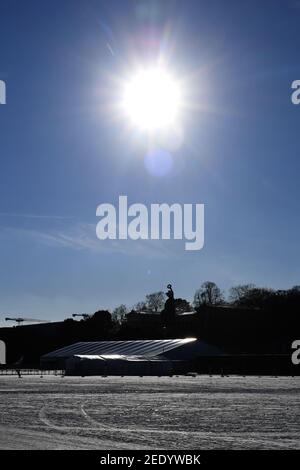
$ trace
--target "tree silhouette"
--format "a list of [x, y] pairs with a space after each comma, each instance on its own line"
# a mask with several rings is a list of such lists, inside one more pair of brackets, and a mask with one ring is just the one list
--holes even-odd
[[146, 297], [147, 306], [150, 310], [154, 310], [156, 313], [164, 307], [165, 296], [164, 292], [160, 291], [158, 292], [156, 292], [146, 295]]
[[122, 323], [124, 320], [128, 312], [127, 308], [125, 304], [121, 304], [121, 305], [115, 308], [112, 315], [114, 320], [119, 323]]
[[190, 304], [186, 299], [178, 298], [174, 300], [175, 305], [176, 313], [180, 313], [191, 312], [192, 310], [192, 308]]
[[251, 284], [246, 285], [241, 285], [234, 287], [230, 289], [230, 300], [235, 306], [253, 308], [262, 308], [269, 302], [271, 298], [275, 293], [272, 289], [264, 288], [259, 288]]
[[139, 312], [147, 310], [147, 305], [145, 301], [140, 301], [136, 303], [133, 308], [136, 312]]
[[240, 305], [243, 300], [251, 295], [251, 291], [257, 287], [253, 284], [249, 283], [250, 284], [239, 285], [231, 287], [229, 291], [229, 302], [233, 304]]
[[207, 305], [211, 306], [216, 305], [220, 305], [224, 303], [224, 297], [222, 292], [218, 286], [214, 282], [206, 281], [201, 286], [195, 293], [194, 298], [194, 303], [195, 307], [199, 307], [202, 305]]

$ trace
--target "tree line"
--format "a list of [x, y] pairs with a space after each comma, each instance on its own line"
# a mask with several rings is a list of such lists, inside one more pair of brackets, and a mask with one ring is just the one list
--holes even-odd
[[[214, 282], [206, 281], [197, 289], [191, 302], [182, 298], [175, 298], [176, 313], [191, 312], [196, 314], [188, 316], [176, 316], [175, 323], [164, 329], [159, 315], [164, 307], [166, 296], [162, 291], [147, 294], [144, 300], [139, 302], [130, 310], [124, 304], [117, 307], [112, 313], [106, 310], [100, 310], [91, 315], [85, 315], [79, 322], [69, 318], [64, 321], [1, 329], [1, 338], [8, 346], [8, 362], [13, 363], [21, 358], [24, 364], [38, 364], [41, 355], [59, 348], [81, 341], [121, 340], [136, 339], [156, 339], [194, 337], [215, 345], [228, 353], [244, 353], [259, 354], [288, 353], [300, 327], [299, 307], [300, 303], [300, 285], [286, 290], [277, 290], [258, 287], [252, 284], [237, 285], [231, 288], [226, 296]], [[152, 312], [153, 316], [139, 315], [141, 312]], [[130, 312], [136, 313], [129, 322]]]
[[[180, 313], [197, 311], [204, 306], [227, 306], [239, 308], [258, 309], [262, 309], [269, 306], [283, 301], [288, 302], [293, 302], [297, 300], [300, 304], [300, 286], [298, 285], [286, 290], [279, 290], [263, 287], [259, 287], [252, 283], [236, 285], [230, 288], [227, 297], [214, 281], [204, 281], [195, 293], [192, 302], [182, 298], [175, 299], [175, 303], [176, 313]], [[131, 310], [124, 304], [122, 304], [113, 310], [112, 316], [115, 321], [120, 322], [124, 321], [128, 313], [133, 311], [141, 313], [158, 313], [162, 311], [164, 307], [166, 296], [163, 291], [158, 291], [146, 295], [145, 299], [136, 303]]]

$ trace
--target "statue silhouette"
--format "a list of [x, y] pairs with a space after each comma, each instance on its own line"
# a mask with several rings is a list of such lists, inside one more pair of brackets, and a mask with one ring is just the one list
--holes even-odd
[[166, 293], [167, 298], [163, 311], [161, 312], [161, 316], [162, 322], [164, 327], [168, 327], [174, 324], [175, 316], [175, 307], [174, 294], [171, 283], [170, 285], [169, 283], [167, 287], [168, 291]]

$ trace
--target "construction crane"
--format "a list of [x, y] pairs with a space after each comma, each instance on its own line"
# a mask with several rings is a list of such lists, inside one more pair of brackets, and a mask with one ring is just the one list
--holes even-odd
[[72, 317], [83, 317], [81, 318], [86, 319], [90, 318], [91, 315], [89, 314], [84, 313], [82, 314], [72, 314]]
[[16, 322], [18, 326], [24, 322], [31, 322], [44, 323], [48, 323], [48, 320], [35, 319], [31, 318], [17, 317], [7, 317], [6, 316], [5, 321], [12, 321]]

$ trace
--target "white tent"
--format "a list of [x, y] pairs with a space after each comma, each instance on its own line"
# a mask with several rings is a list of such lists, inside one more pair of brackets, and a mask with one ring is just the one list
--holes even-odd
[[115, 354], [113, 355], [75, 355], [66, 360], [66, 375], [79, 375], [83, 376], [90, 375], [100, 375], [104, 376], [109, 375], [133, 375], [137, 376], [148, 375], [172, 375], [173, 366], [172, 361], [159, 359], [160, 358], [150, 357], [128, 356]]

